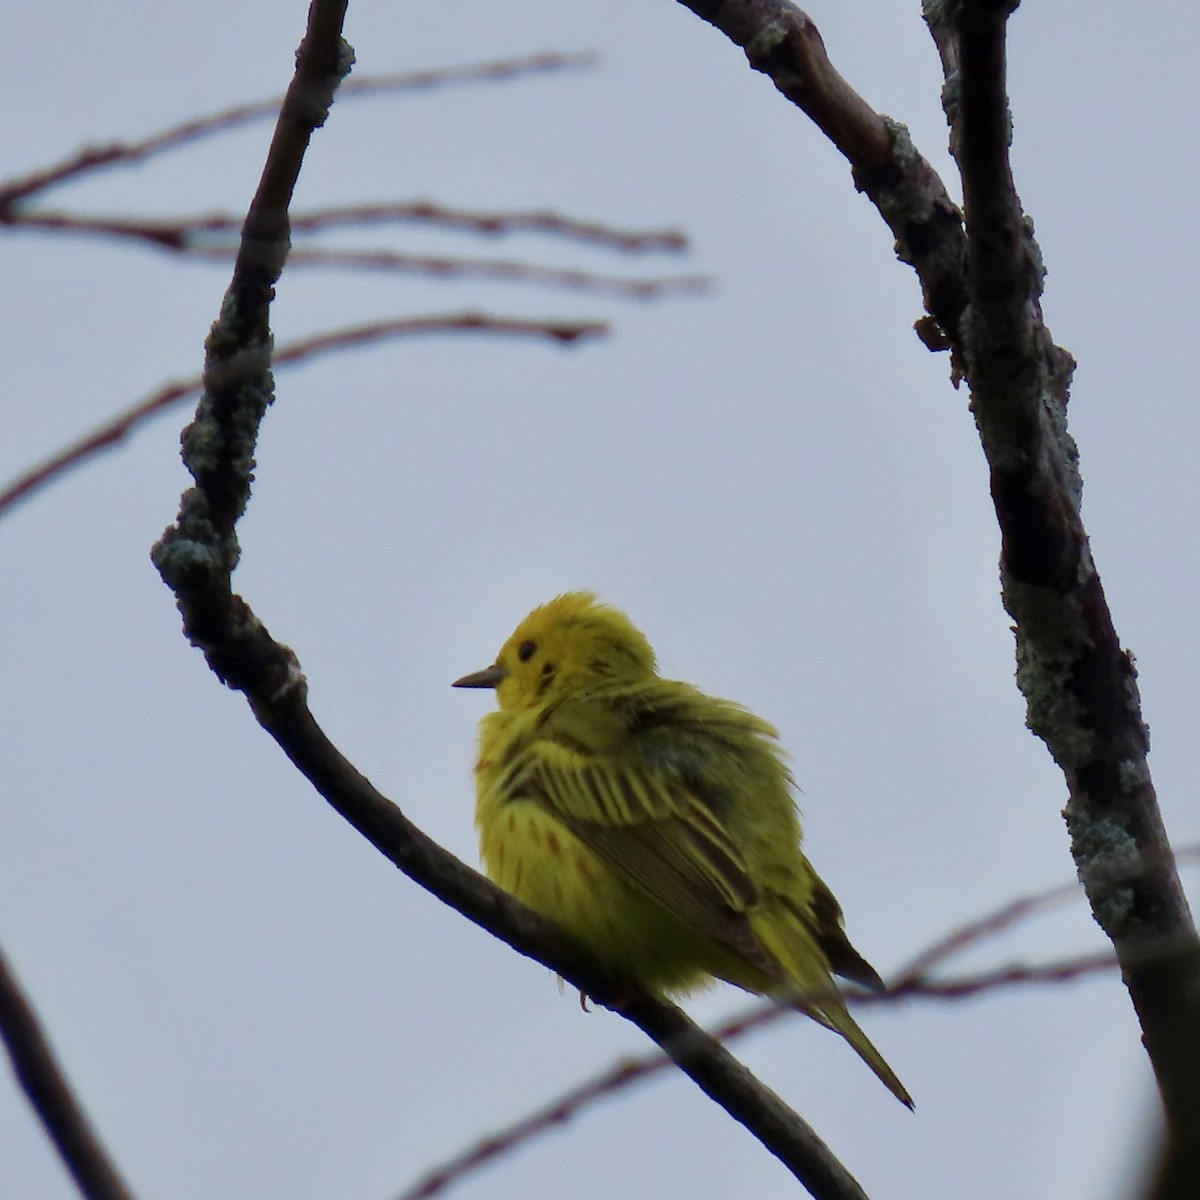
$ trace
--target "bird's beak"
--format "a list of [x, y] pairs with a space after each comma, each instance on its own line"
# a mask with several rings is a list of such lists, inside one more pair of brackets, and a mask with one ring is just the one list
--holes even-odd
[[494, 665], [484, 669], [464, 676], [454, 682], [452, 686], [458, 688], [494, 688], [503, 680], [507, 673], [505, 667]]

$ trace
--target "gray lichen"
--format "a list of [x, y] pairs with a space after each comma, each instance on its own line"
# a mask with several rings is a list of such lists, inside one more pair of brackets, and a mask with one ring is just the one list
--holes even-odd
[[1110, 936], [1117, 937], [1126, 929], [1134, 904], [1134, 889], [1131, 883], [1142, 873], [1142, 857], [1135, 839], [1123, 826], [1109, 817], [1096, 817], [1068, 806], [1064, 813], [1080, 880], [1089, 894], [1096, 919]]

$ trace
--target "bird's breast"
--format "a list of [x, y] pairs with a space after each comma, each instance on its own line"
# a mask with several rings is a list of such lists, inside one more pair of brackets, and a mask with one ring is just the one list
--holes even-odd
[[605, 868], [595, 855], [567, 828], [530, 798], [502, 798], [493, 793], [481, 795], [477, 813], [481, 854], [489, 878], [536, 911], [573, 929], [588, 925], [595, 919], [596, 891]]

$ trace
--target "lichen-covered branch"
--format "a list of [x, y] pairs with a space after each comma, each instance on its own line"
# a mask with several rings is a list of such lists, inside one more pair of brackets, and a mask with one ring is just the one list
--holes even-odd
[[249, 498], [258, 428], [272, 396], [270, 302], [288, 250], [288, 205], [310, 135], [322, 122], [337, 84], [349, 68], [350, 52], [340, 36], [346, 0], [313, 0], [308, 28], [259, 187], [247, 217], [229, 291], [207, 345], [204, 392], [183, 440], [183, 459], [196, 484], [183, 497], [178, 519], [154, 547], [152, 559], [177, 599], [187, 635], [220, 679], [245, 694], [258, 720], [329, 803], [400, 869], [441, 899], [524, 954], [546, 964], [599, 1003], [618, 1011], [648, 1034], [711, 1097], [740, 1122], [820, 1200], [865, 1200], [861, 1189], [804, 1121], [674, 1006], [648, 994], [627, 980], [614, 980], [561, 929], [531, 912], [424, 836], [339, 753], [313, 719], [306, 702], [306, 685], [295, 654], [274, 640], [243, 599], [232, 592], [231, 575], [239, 557], [235, 528]]
[[1083, 525], [1077, 449], [1066, 428], [1066, 406], [1074, 361], [1053, 342], [1040, 313], [1043, 262], [1014, 185], [1008, 154], [1011, 131], [1005, 84], [1005, 30], [1017, 0], [925, 0], [924, 11], [946, 72], [943, 98], [963, 187], [965, 232], [936, 175], [910, 146], [902, 127], [873, 112], [831, 68], [811, 19], [785, 0], [679, 0], [743, 47], [752, 66], [769, 74], [782, 94], [805, 111], [854, 165], [855, 181], [869, 194], [897, 235], [897, 254], [919, 272], [928, 309], [952, 354], [954, 379], [967, 378], [1001, 532], [1004, 603], [1016, 622], [1018, 683], [1027, 700], [1028, 725], [1047, 745], [1065, 775], [1070, 797], [1065, 813], [1075, 860], [1095, 916], [1114, 943], [1166, 1106], [1169, 1122], [1192, 1147], [1192, 1195], [1200, 1178], [1200, 946], [1180, 884], [1147, 766], [1148, 738], [1141, 714], [1132, 656], [1120, 646]]
[[1042, 259], [1013, 183], [1008, 154], [1011, 130], [1005, 86], [1005, 31], [1013, 0], [969, 0], [926, 8], [930, 24], [956, 43], [957, 94], [951, 96], [952, 143], [963, 179], [968, 243], [969, 304], [960, 350], [971, 387], [972, 407], [990, 469], [991, 490], [1002, 534], [1001, 570], [1006, 607], [1015, 620], [1019, 685], [1027, 700], [1027, 724], [1044, 740], [1068, 781], [1069, 799], [1065, 812], [1074, 857], [1096, 918], [1113, 941], [1171, 1122], [1186, 1119], [1193, 1144], [1200, 1107], [1200, 944], [1182, 891], [1147, 765], [1148, 735], [1142, 718], [1133, 659], [1120, 645], [1082, 522], [1076, 448], [1066, 429], [1067, 392], [1074, 364], [1067, 353], [1054, 345], [1041, 317]]
[[895, 236], [897, 257], [916, 269], [929, 319], [917, 325], [924, 341], [937, 349], [951, 348], [965, 304], [965, 246], [961, 214], [935, 171], [917, 151], [905, 126], [875, 111], [832, 66], [813, 20], [787, 0], [679, 0], [684, 6], [714, 26], [744, 50], [751, 67], [767, 75], [786, 98], [806, 113], [850, 162], [856, 187], [871, 199]]

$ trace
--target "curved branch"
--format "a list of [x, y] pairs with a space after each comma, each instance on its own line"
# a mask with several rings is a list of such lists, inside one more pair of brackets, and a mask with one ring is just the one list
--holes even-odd
[[966, 302], [962, 216], [934, 169], [916, 150], [905, 127], [872, 109], [833, 67], [816, 26], [807, 15], [787, 0], [678, 0], [684, 6], [714, 26], [744, 50], [751, 67], [767, 75], [786, 98], [806, 113], [850, 162], [856, 187], [867, 195], [895, 235], [897, 256], [916, 270], [922, 288], [924, 305], [935, 327], [931, 331], [923, 321], [917, 327], [930, 349], [945, 349], [956, 334]]
[[[1112, 970], [1118, 965], [1112, 953], [1095, 954], [1038, 965], [1015, 964], [956, 977], [933, 979], [929, 973], [948, 959], [989, 939], [1034, 915], [1067, 902], [1080, 894], [1078, 881], [1017, 898], [945, 934], [914, 955], [884, 992], [840, 991], [837, 998], [850, 1005], [889, 1006], [915, 998], [956, 1000], [1020, 985], [1060, 983]], [[493, 1131], [431, 1169], [398, 1196], [396, 1200], [424, 1200], [444, 1193], [454, 1184], [542, 1135], [560, 1128], [602, 1099], [609, 1097], [662, 1070], [670, 1061], [663, 1055], [650, 1055], [623, 1059], [507, 1125]], [[723, 1044], [746, 1033], [795, 1014], [790, 1007], [758, 1003], [710, 1031]], [[1193, 847], [1179, 855], [1196, 860], [1200, 848]], [[817, 995], [806, 995], [805, 1000], [821, 1000]]]
[[[1071, 797], [1065, 813], [1077, 868], [1097, 920], [1114, 943], [1163, 1098], [1173, 1147], [1191, 1146], [1189, 1163], [1165, 1173], [1195, 1191], [1200, 1175], [1200, 943], [1180, 884], [1147, 766], [1148, 735], [1141, 715], [1133, 657], [1121, 648], [1081, 519], [1077, 450], [1066, 428], [1066, 405], [1074, 361], [1052, 341], [1041, 316], [1042, 258], [1014, 187], [1008, 152], [1011, 130], [1005, 86], [1005, 26], [1018, 0], [925, 0], [923, 7], [945, 70], [944, 106], [952, 128], [951, 144], [963, 181], [966, 241], [955, 224], [939, 180], [901, 136], [902, 128], [873, 113], [831, 68], [811, 20], [785, 0], [680, 0], [744, 48], [752, 66], [769, 74], [783, 94], [805, 111], [854, 165], [856, 182], [869, 193], [896, 234], [898, 254], [918, 270], [928, 306], [953, 354], [954, 380], [967, 376], [1002, 536], [1003, 602], [1015, 621], [1019, 685], [1027, 701], [1027, 724], [1044, 741], [1065, 775]], [[874, 194], [870, 181], [915, 168], [917, 204]], [[932, 258], [913, 253], [900, 212], [911, 213], [938, 250]], [[918, 200], [936, 198], [932, 223]], [[889, 159], [888, 127], [896, 134]]]
[[540, 918], [434, 844], [339, 754], [315, 722], [306, 702], [306, 685], [294, 653], [275, 641], [230, 584], [239, 553], [235, 529], [249, 496], [258, 427], [272, 396], [269, 305], [287, 250], [287, 206], [309, 137], [323, 119], [334, 89], [348, 66], [348, 51], [339, 35], [346, 0], [313, 0], [309, 25], [258, 190], [249, 210], [229, 292], [208, 340], [204, 394], [183, 439], [183, 459], [196, 484], [182, 498], [179, 517], [152, 550], [153, 562], [176, 596], [189, 641], [201, 649], [218, 678], [245, 694], [258, 720], [330, 804], [408, 876], [525, 955], [545, 963], [595, 999], [640, 1026], [709, 1095], [752, 1132], [820, 1200], [863, 1200], [862, 1190], [806, 1124], [717, 1043], [697, 1029], [680, 1010], [603, 971], [563, 930]]

